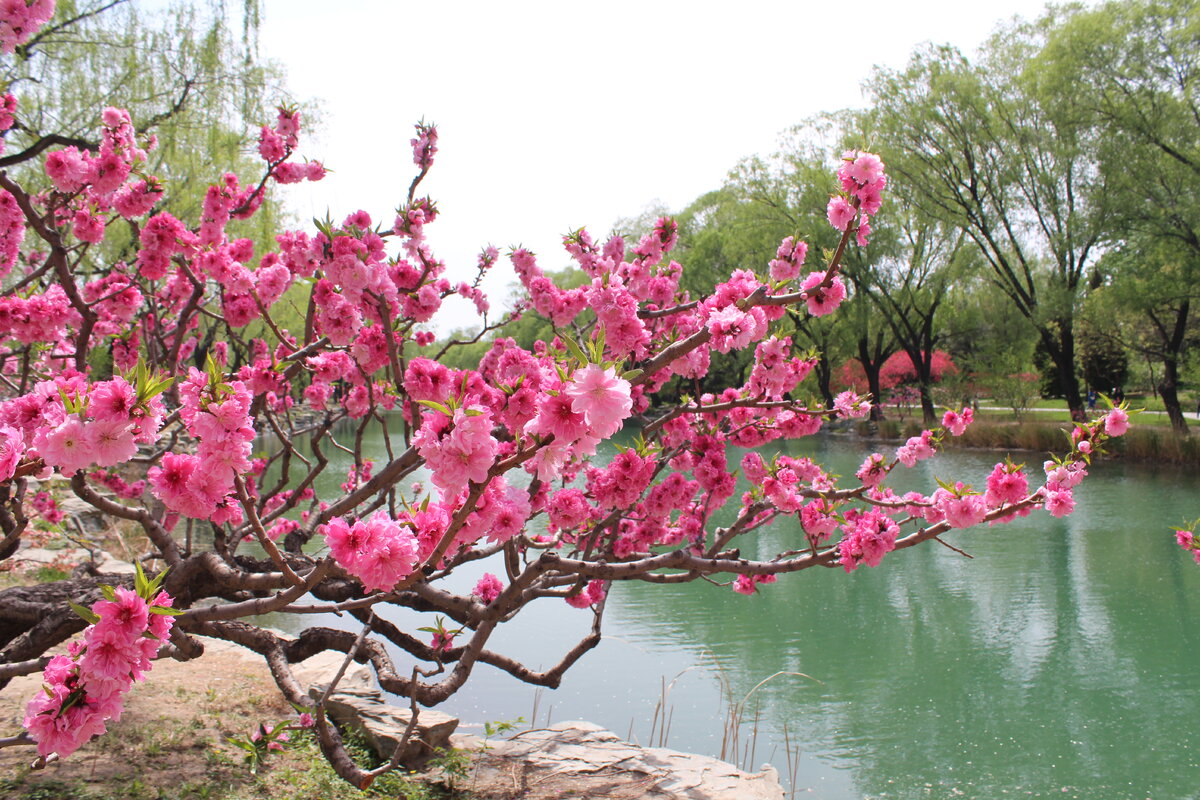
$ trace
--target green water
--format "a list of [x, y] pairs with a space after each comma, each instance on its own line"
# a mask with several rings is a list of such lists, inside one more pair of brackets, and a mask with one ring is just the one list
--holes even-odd
[[[794, 765], [796, 796], [824, 798], [1029, 797], [1178, 799], [1200, 797], [1200, 568], [1174, 545], [1168, 526], [1200, 514], [1200, 477], [1170, 470], [1101, 463], [1077, 491], [1077, 512], [1063, 521], [1039, 513], [1011, 524], [946, 537], [975, 556], [971, 560], [933, 543], [891, 555], [876, 569], [810, 571], [782, 578], [750, 599], [704, 583], [683, 586], [617, 585], [610, 594], [604, 642], [577, 665], [558, 690], [540, 693], [485, 665], [445, 708], [474, 723], [537, 714], [537, 722], [588, 719], [648, 745], [663, 740], [661, 727], [650, 737], [655, 708], [669, 683], [667, 747], [720, 756], [728, 696], [740, 700], [766, 677], [786, 671], [754, 692], [733, 753], [727, 736], [725, 756], [753, 768], [768, 761], [786, 775]], [[536, 603], [488, 644], [535, 667], [549, 666], [586, 631], [591, 615], [552, 600]], [[950, 453], [907, 472], [897, 489], [932, 487], [934, 475], [981, 483], [997, 457], [979, 453]], [[816, 455], [836, 472], [853, 473], [868, 446], [832, 437], [799, 442], [792, 452]], [[743, 552], [765, 556], [797, 546], [798, 529], [781, 523], [742, 543]], [[455, 577], [455, 587], [466, 592], [485, 568], [503, 574], [499, 565], [484, 565]], [[415, 626], [418, 615], [396, 611], [393, 620]], [[784, 727], [793, 755], [785, 755]]]

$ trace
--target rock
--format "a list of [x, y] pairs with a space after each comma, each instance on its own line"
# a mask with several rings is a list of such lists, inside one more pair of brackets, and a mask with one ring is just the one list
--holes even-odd
[[[390, 759], [401, 740], [411, 718], [409, 709], [396, 706], [383, 701], [381, 692], [375, 691], [353, 692], [340, 690], [331, 695], [326, 702], [327, 715], [340, 725], [362, 731], [370, 745], [382, 759]], [[450, 738], [458, 724], [458, 719], [439, 711], [423, 709], [419, 713], [417, 726], [401, 756], [400, 763], [409, 768], [421, 767], [437, 750], [450, 748]]]
[[78, 521], [81, 529], [85, 534], [95, 534], [105, 530], [110, 526], [110, 520], [106, 515], [88, 503], [71, 494], [57, 501], [58, 507], [67, 517], [71, 517]]
[[[293, 673], [299, 683], [315, 698], [319, 698], [345, 659], [345, 654], [327, 650], [292, 666]], [[379, 691], [379, 686], [370, 667], [353, 661], [348, 666], [336, 688], [338, 692], [346, 691], [361, 693]]]
[[[18, 551], [17, 557], [19, 561], [31, 566], [52, 566], [56, 564], [76, 564], [88, 562], [92, 555], [89, 551], [79, 548], [65, 548], [52, 550], [44, 548], [27, 547]], [[96, 570], [101, 573], [135, 574], [135, 568], [132, 564], [115, 558], [104, 551], [97, 551]]]
[[581, 800], [588, 798], [671, 800], [782, 800], [784, 793], [776, 771], [768, 766], [753, 775], [717, 759], [660, 748], [642, 748], [624, 741], [611, 732], [587, 722], [562, 722], [545, 729], [527, 731], [503, 742], [472, 742], [466, 737], [455, 737], [456, 746], [478, 749], [474, 781], [464, 788], [490, 798], [518, 800]]

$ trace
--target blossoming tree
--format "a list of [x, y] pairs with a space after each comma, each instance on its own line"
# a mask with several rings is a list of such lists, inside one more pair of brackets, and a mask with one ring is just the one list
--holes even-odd
[[[582, 230], [565, 238], [566, 250], [591, 281], [578, 289], [560, 289], [521, 248], [509, 255], [531, 307], [562, 333], [528, 351], [501, 336], [475, 370], [452, 370], [439, 362], [427, 324], [449, 295], [470, 299], [493, 330], [479, 282], [452, 284], [424, 236], [438, 209], [416, 193], [437, 152], [437, 129], [419, 124], [412, 144], [417, 174], [392, 224], [381, 227], [364, 211], [264, 241], [230, 238], [228, 224], [256, 213], [269, 186], [323, 178], [322, 164], [297, 160], [301, 114], [286, 108], [260, 134], [261, 175], [228, 175], [207, 190], [199, 220], [179, 220], [157, 208], [168, 187], [145, 172], [146, 146], [123, 111], [108, 108], [95, 150], [68, 147], [45, 154], [50, 191], [32, 193], [0, 173], [0, 392], [0, 558], [13, 557], [34, 518], [57, 512], [33, 484], [59, 474], [79, 500], [142, 531], [154, 550], [133, 576], [80, 574], [62, 582], [0, 591], [0, 680], [42, 672], [44, 686], [28, 703], [24, 729], [0, 744], [36, 746], [41, 761], [68, 756], [119, 716], [127, 693], [161, 657], [200, 658], [209, 639], [232, 641], [263, 656], [285, 698], [302, 711], [339, 776], [363, 788], [397, 761], [371, 771], [353, 762], [322, 706], [297, 681], [290, 666], [324, 650], [370, 664], [384, 689], [411, 701], [414, 710], [444, 702], [485, 662], [531, 684], [550, 687], [601, 638], [606, 593], [617, 580], [672, 584], [710, 578], [748, 595], [780, 575], [821, 566], [851, 571], [956, 529], [1013, 519], [1039, 509], [1066, 515], [1092, 455], [1128, 425], [1122, 408], [1074, 430], [1068, 454], [1045, 464], [1044, 481], [1009, 463], [996, 464], [981, 493], [960, 482], [899, 496], [886, 485], [890, 472], [934, 455], [944, 438], [962, 433], [972, 412], [953, 413], [891, 454], [872, 454], [852, 479], [839, 481], [808, 459], [769, 454], [771, 442], [813, 435], [829, 420], [863, 416], [870, 400], [846, 391], [830, 407], [802, 403], [793, 396], [814, 365], [776, 325], [791, 306], [813, 315], [832, 314], [847, 294], [838, 267], [850, 241], [865, 245], [888, 180], [877, 156], [845, 153], [827, 216], [842, 238], [826, 263], [806, 271], [807, 245], [789, 236], [769, 264], [737, 271], [705, 298], [680, 292], [675, 224], [666, 218], [632, 247], [617, 236], [601, 243]], [[563, 646], [560, 662], [540, 672], [488, 646], [494, 631], [533, 602], [566, 602], [593, 620], [587, 636]], [[752, 347], [756, 359], [744, 385], [654, 408], [649, 397], [675, 377], [689, 381], [705, 375], [711, 353]], [[340, 611], [362, 623], [359, 631], [312, 626], [289, 638], [246, 621], [263, 613], [305, 614]], [[0, 5], [0, 44], [9, 52], [50, 15], [52, 1]], [[383, 426], [388, 451], [381, 467], [332, 438], [334, 424], [346, 419]], [[743, 559], [737, 540], [785, 518], [795, 546], [766, 560]], [[390, 604], [444, 616], [460, 627], [426, 639], [374, 612]], [[354, 462], [339, 497], [315, 494], [333, 448], [352, 453]], [[115, 225], [133, 229], [138, 247], [123, 261], [104, 263], [93, 252]], [[445, 579], [471, 561], [493, 565], [469, 595], [451, 592]], [[597, 447], [629, 425], [641, 429], [635, 443], [605, 463]], [[294, 331], [281, 321], [284, 295], [303, 298], [305, 313]], [[5, 96], [0, 128], [13, 126], [19, 99]], [[729, 525], [713, 524], [714, 513], [729, 504], [737, 510]], [[501, 255], [488, 248], [478, 262], [480, 277]], [[252, 457], [256, 437], [270, 440], [269, 457]], [[203, 525], [212, 545], [180, 532]], [[754, 487], [737, 495], [738, 467]], [[427, 493], [412, 486], [418, 474], [433, 485]], [[756, 448], [730, 464], [731, 448]]]

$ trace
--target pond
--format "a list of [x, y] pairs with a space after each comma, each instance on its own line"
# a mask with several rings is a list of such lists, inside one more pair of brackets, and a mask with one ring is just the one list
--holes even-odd
[[[537, 691], [486, 665], [479, 665], [467, 686], [442, 707], [469, 723], [520, 718], [536, 723], [586, 719], [640, 742], [723, 757], [752, 769], [771, 762], [802, 798], [1018, 797], [1200, 798], [1200, 568], [1174, 545], [1169, 526], [1200, 514], [1200, 477], [1171, 469], [1101, 462], [1076, 492], [1077, 511], [1065, 520], [1037, 512], [1025, 520], [945, 537], [974, 556], [969, 559], [934, 542], [887, 556], [880, 566], [851, 573], [823, 568], [785, 577], [748, 598], [702, 582], [685, 586], [615, 585], [609, 596], [603, 642], [570, 671], [557, 691]], [[535, 603], [495, 635], [488, 646], [536, 668], [550, 666], [587, 631], [591, 615], [553, 599]], [[998, 455], [960, 450], [920, 464], [893, 483], [898, 490], [932, 487], [935, 476], [982, 483]], [[789, 453], [815, 457], [836, 473], [851, 475], [871, 448], [861, 441], [820, 435], [789, 444]], [[797, 546], [802, 534], [787, 520], [741, 542], [743, 554], [766, 556]], [[467, 592], [483, 571], [504, 572], [499, 565], [471, 565], [449, 587]], [[731, 737], [725, 729], [731, 701], [744, 704], [743, 723]], [[430, 623], [415, 613], [389, 609], [388, 618], [414, 627]], [[345, 477], [343, 466], [329, 476], [330, 492]]]

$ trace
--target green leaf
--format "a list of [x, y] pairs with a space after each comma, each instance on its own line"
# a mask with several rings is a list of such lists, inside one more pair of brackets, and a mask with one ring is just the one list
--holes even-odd
[[446, 405], [432, 400], [418, 400], [417, 402], [422, 405], [440, 412], [448, 417], [452, 417], [453, 413]]
[[116, 598], [115, 593], [115, 589], [107, 584], [103, 584], [99, 587], [105, 599], [111, 602], [115, 602]]
[[153, 605], [149, 607], [149, 613], [157, 615], [170, 616], [178, 616], [186, 612], [182, 609], [178, 609], [170, 607], [158, 605]]
[[588, 356], [584, 352], [581, 346], [570, 336], [563, 334], [559, 334], [559, 338], [565, 343], [572, 356], [582, 365], [590, 363]]
[[247, 740], [243, 737], [226, 737], [226, 741], [231, 744], [250, 753], [254, 753], [256, 749], [253, 743]]
[[138, 595], [144, 599], [150, 599], [147, 595], [147, 591], [149, 584], [141, 564], [139, 561], [135, 561], [135, 590]]
[[625, 372], [620, 376], [627, 381], [632, 382], [642, 375], [644, 371], [641, 369], [633, 369]]
[[90, 609], [72, 601], [68, 600], [68, 604], [73, 611], [83, 619], [90, 624], [95, 624], [100, 621], [100, 617]]

